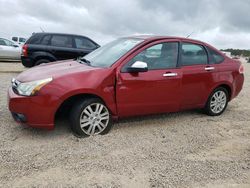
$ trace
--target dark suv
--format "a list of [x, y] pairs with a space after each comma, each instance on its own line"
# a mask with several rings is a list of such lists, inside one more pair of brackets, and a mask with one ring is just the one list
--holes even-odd
[[21, 57], [22, 63], [25, 67], [30, 67], [35, 66], [41, 64], [59, 60], [72, 59], [77, 57], [86, 55], [87, 54], [100, 47], [97, 43], [87, 37], [78, 35], [65, 34], [53, 33], [48, 33], [42, 32], [44, 33], [35, 33], [30, 37], [22, 48], [22, 53]]

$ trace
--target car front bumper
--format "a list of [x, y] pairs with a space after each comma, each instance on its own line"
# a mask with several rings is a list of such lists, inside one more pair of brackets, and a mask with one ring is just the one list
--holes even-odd
[[8, 93], [8, 106], [11, 113], [14, 119], [18, 122], [32, 127], [39, 128], [49, 129], [50, 130], [54, 128], [54, 117], [55, 111], [52, 105], [48, 104], [45, 96], [33, 96], [29, 97], [17, 95], [10, 86]]

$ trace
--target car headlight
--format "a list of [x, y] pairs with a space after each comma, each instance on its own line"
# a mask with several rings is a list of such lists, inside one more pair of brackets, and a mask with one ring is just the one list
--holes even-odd
[[52, 81], [52, 78], [48, 78], [46, 79], [38, 80], [34, 81], [21, 83], [21, 82], [18, 83], [15, 88], [17, 90], [18, 94], [26, 96], [31, 96], [36, 94], [41, 88], [47, 84]]

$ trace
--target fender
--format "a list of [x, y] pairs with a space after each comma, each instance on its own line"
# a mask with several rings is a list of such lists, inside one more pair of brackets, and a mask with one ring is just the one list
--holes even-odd
[[220, 82], [219, 82], [211, 88], [210, 87], [210, 92], [209, 90], [208, 94], [206, 98], [208, 99], [211, 93], [218, 87], [222, 85], [225, 85], [229, 87], [231, 92], [231, 97], [230, 95], [229, 102], [232, 98], [233, 87], [232, 83], [231, 83], [227, 81], [222, 81]]
[[113, 115], [116, 116], [117, 114], [116, 104], [113, 96], [114, 94], [114, 87], [109, 86], [104, 89], [104, 93], [105, 94], [100, 94], [103, 93], [103, 92], [99, 92], [93, 89], [80, 89], [74, 90], [64, 94], [64, 95], [57, 99], [58, 102], [56, 103], [55, 108], [55, 112], [57, 111], [59, 107], [63, 104], [63, 102], [72, 97], [80, 95], [93, 95], [99, 97], [107, 106]]

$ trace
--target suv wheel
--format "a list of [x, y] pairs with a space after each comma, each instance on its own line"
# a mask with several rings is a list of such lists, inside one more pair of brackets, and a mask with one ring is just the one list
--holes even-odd
[[51, 62], [47, 59], [39, 59], [41, 60], [37, 60], [35, 63], [35, 66], [39, 65], [43, 63], [47, 63]]
[[30, 68], [34, 66], [34, 64], [30, 62], [28, 63], [21, 61], [23, 66], [27, 68]]
[[88, 98], [77, 102], [73, 107], [70, 114], [70, 120], [72, 129], [75, 134], [80, 137], [85, 137], [100, 134], [107, 134], [110, 130], [112, 127], [112, 120], [111, 115], [107, 107], [103, 103], [100, 99], [94, 98]]
[[228, 103], [229, 97], [228, 92], [225, 88], [221, 87], [219, 87], [215, 89], [210, 96], [207, 102], [205, 109], [206, 114], [210, 115], [211, 116], [217, 116], [222, 114], [226, 108]]

